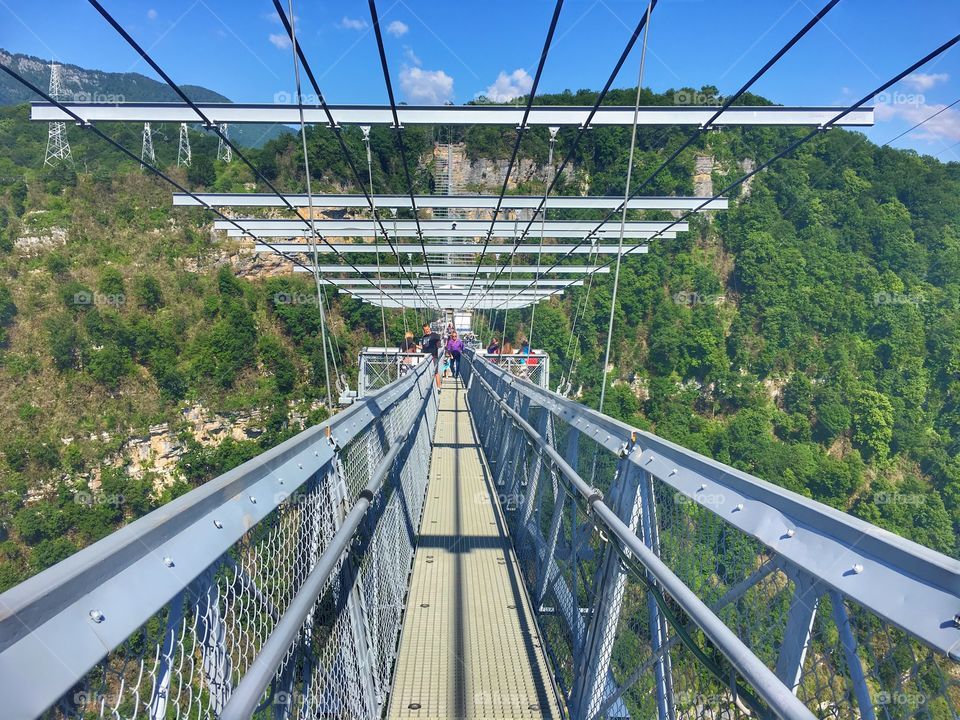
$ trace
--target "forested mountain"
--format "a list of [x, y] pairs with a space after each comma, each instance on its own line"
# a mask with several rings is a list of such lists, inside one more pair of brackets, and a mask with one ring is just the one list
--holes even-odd
[[[960, 165], [874, 145], [857, 133], [833, 129], [734, 191], [730, 210], [697, 218], [676, 240], [657, 239], [647, 254], [626, 259], [619, 289], [608, 413], [955, 556], [960, 502]], [[301, 275], [243, 280], [222, 263], [225, 240], [211, 235], [208, 215], [170, 207], [169, 189], [87, 134], [70, 128], [77, 170], [41, 168], [46, 126], [27, 123], [25, 105], [0, 113], [0, 314], [4, 343], [0, 358], [0, 588], [10, 585], [168, 498], [212, 477], [296, 430], [295, 415], [309, 415], [324, 392], [316, 304], [277, 304], [277, 294], [310, 296], [311, 283]], [[567, 379], [582, 403], [597, 405], [612, 277], [599, 275], [589, 283], [537, 308], [533, 342], [553, 354], [555, 377]], [[183, 409], [197, 403], [218, 412], [261, 411], [266, 430], [260, 438], [202, 445], [186, 437], [173, 484], [135, 476], [115, 457], [125, 439], [162, 422], [183, 428]], [[713, 158], [712, 185], [718, 189], [807, 132], [801, 129], [751, 128], [708, 133], [644, 189], [644, 194], [693, 194], [695, 157]], [[586, 133], [556, 193], [622, 194], [629, 146], [629, 128], [598, 128]], [[169, 171], [192, 187], [225, 191], [255, 188], [254, 177], [238, 163], [214, 163], [216, 143], [197, 135], [194, 167]], [[345, 370], [357, 349], [380, 334], [380, 310], [330, 295], [332, 323]], [[331, 132], [319, 126], [308, 133], [315, 189], [358, 190]], [[250, 155], [279, 188], [303, 189], [302, 155], [296, 135], [270, 140]], [[443, 139], [463, 143], [469, 158], [493, 161], [509, 156], [514, 129], [471, 128], [444, 132]], [[390, 130], [373, 129], [374, 189], [403, 191], [404, 178]], [[646, 127], [639, 132], [637, 178], [644, 179], [690, 130]], [[410, 157], [420, 157], [413, 179], [422, 193], [432, 189], [432, 150], [438, 131], [410, 126], [404, 131]], [[525, 134], [521, 155], [543, 164], [547, 155], [547, 131]], [[528, 335], [530, 310], [507, 314], [507, 336]], [[589, 104], [596, 94], [586, 91], [543, 97], [544, 103]], [[389, 331], [395, 338], [420, 318], [390, 311]], [[543, 167], [510, 191], [543, 192]], [[114, 127], [110, 133], [139, 149], [139, 129]], [[358, 163], [364, 154], [359, 130], [344, 130]], [[175, 143], [157, 149], [161, 165], [175, 165]], [[634, 90], [611, 91], [610, 104], [632, 104]], [[670, 104], [675, 93], [645, 93], [645, 104]], [[118, 501], [77, 504], [78, 490]], [[562, 131], [557, 146], [562, 158], [573, 132]], [[487, 192], [498, 192], [502, 177], [492, 177]], [[501, 325], [501, 313], [483, 319]], [[101, 300], [77, 304], [77, 296]]]
[[[67, 97], [59, 99], [74, 102], [179, 102], [180, 98], [167, 84], [134, 72], [108, 72], [84, 68], [69, 64], [60, 64], [61, 80]], [[36, 86], [45, 91], [49, 88], [52, 61], [25, 54], [12, 53], [0, 48], [0, 63], [12, 68]], [[257, 146], [288, 131], [283, 125], [248, 125], [234, 127], [230, 137], [242, 146]], [[0, 105], [13, 105], [43, 99], [3, 72], [0, 76]], [[193, 101], [215, 103], [231, 102], [227, 97], [204, 87], [186, 84], [180, 87]], [[173, 143], [177, 142], [177, 135], [173, 134]]]

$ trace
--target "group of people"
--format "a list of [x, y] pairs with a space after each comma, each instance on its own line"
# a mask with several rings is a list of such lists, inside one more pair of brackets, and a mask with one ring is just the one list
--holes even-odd
[[519, 339], [520, 346], [519, 350], [515, 350], [509, 340], [505, 340], [501, 346], [499, 338], [494, 337], [486, 349], [486, 354], [502, 356], [507, 355], [516, 355], [528, 357], [527, 364], [536, 364], [536, 360], [531, 354], [530, 345], [528, 340], [524, 338]]
[[[462, 357], [466, 346], [464, 341], [452, 323], [448, 324], [442, 336], [431, 324], [427, 323], [423, 325], [423, 334], [419, 340], [415, 339], [413, 333], [408, 331], [400, 345], [400, 352], [410, 354], [419, 353], [430, 354], [437, 368], [438, 384], [440, 375], [445, 378], [451, 373], [453, 377], [459, 379]], [[502, 356], [515, 355], [526, 358], [525, 365], [537, 365], [538, 360], [531, 352], [529, 341], [523, 337], [519, 339], [520, 349], [515, 350], [509, 340], [505, 340], [501, 346], [500, 339], [495, 336], [486, 348], [486, 356]], [[413, 358], [409, 357], [404, 362], [408, 364], [413, 363]]]
[[[430, 354], [434, 362], [438, 367], [438, 374], [442, 373], [443, 377], [447, 377], [451, 371], [454, 378], [459, 378], [462, 355], [466, 346], [452, 323], [449, 323], [443, 336], [436, 332], [428, 322], [423, 327], [423, 334], [419, 342], [415, 340], [412, 332], [407, 332], [400, 346], [401, 353], [423, 353]], [[439, 363], [443, 360], [442, 367]]]

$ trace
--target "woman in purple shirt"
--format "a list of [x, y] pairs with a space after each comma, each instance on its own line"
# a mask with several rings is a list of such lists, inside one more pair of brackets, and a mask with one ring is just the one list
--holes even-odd
[[454, 330], [447, 341], [446, 346], [446, 353], [450, 359], [450, 367], [454, 378], [459, 378], [460, 362], [464, 346], [464, 342], [460, 339], [456, 330]]

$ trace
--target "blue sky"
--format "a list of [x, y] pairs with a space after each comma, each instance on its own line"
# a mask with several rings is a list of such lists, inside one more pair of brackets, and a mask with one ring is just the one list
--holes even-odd
[[[529, 88], [554, 4], [552, 0], [378, 0], [393, 80], [400, 99], [414, 103], [465, 102], [482, 93], [506, 99]], [[755, 91], [785, 105], [845, 105], [861, 96], [960, 31], [960, 4], [955, 0], [844, 0], [755, 86]], [[237, 101], [272, 102], [276, 94], [293, 91], [292, 56], [269, 0], [101, 0], [178, 82], [205, 85]], [[662, 0], [653, 14], [644, 84], [658, 91], [684, 86], [716, 85], [723, 94], [734, 91], [818, 10], [825, 0]], [[0, 0], [0, 47], [102, 70], [153, 73], [87, 3], [74, 0]], [[294, 0], [301, 43], [330, 103], [384, 103], [386, 96], [366, 1]], [[645, 7], [645, 0], [566, 0], [541, 86], [543, 91], [601, 87]], [[960, 47], [956, 47], [900, 84], [878, 104], [877, 123], [867, 134], [881, 144], [960, 97]], [[892, 144], [939, 156], [941, 160], [960, 160], [960, 104]], [[639, 63], [638, 49], [623, 69], [616, 86], [635, 86]]]

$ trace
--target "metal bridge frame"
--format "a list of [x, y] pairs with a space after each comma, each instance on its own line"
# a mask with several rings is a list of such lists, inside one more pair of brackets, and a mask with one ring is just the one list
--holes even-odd
[[[271, 685], [278, 666], [296, 638], [310, 632], [304, 621], [334, 571], [356, 643], [335, 649], [342, 661], [358, 668], [356, 681], [372, 695], [344, 692], [344, 698], [357, 697], [356, 717], [377, 718], [386, 692], [395, 640], [370, 636], [369, 614], [380, 609], [365, 606], [361, 570], [343, 565], [349, 548], [358, 559], [357, 535], [371, 506], [377, 507], [378, 531], [388, 513], [395, 515], [399, 533], [408, 538], [406, 566], [386, 567], [404, 587], [423, 504], [437, 403], [431, 362], [416, 365], [409, 374], [331, 418], [171, 502], [0, 595], [0, 693], [5, 718], [36, 718], [61, 698], [64, 709], [76, 701], [66, 694], [113, 648], [119, 648], [152, 617], [165, 617], [167, 642], [158, 652], [153, 669], [147, 656], [147, 687], [136, 690], [140, 705], [150, 706], [152, 717], [165, 717], [173, 643], [181, 641], [183, 623], [200, 637], [203, 660], [199, 673], [210, 711], [218, 715], [252, 697], [255, 705], [269, 684], [272, 693], [286, 690]], [[312, 520], [315, 530], [295, 553], [304, 557], [295, 568], [272, 568], [272, 573], [287, 572], [302, 585], [284, 609], [235, 562], [240, 547], [256, 547], [256, 535], [274, 513], [299, 507], [309, 486], [324, 517]], [[238, 668], [231, 663], [239, 639], [226, 633], [216, 582], [225, 569], [236, 577], [231, 592], [242, 594], [253, 607], [266, 607], [274, 629], [236, 686]], [[344, 447], [359, 451], [361, 475], [354, 474], [343, 456]], [[390, 609], [397, 634], [402, 605]], [[183, 618], [185, 598], [195, 619]], [[293, 577], [304, 568], [312, 570], [304, 577]], [[390, 498], [380, 491], [389, 484]], [[378, 536], [370, 529], [368, 543]], [[390, 548], [390, 563], [398, 548]]]
[[[395, 108], [400, 125], [415, 124], [442, 125], [496, 125], [519, 126], [524, 116], [523, 107], [486, 105], [446, 106], [404, 106]], [[91, 122], [197, 122], [197, 115], [189, 105], [179, 103], [126, 103], [114, 105], [90, 103], [63, 103], [64, 107]], [[713, 122], [714, 126], [821, 125], [836, 117], [836, 108], [820, 107], [732, 106]], [[287, 105], [229, 103], [195, 103], [201, 112], [214, 124], [264, 123], [299, 124], [301, 107], [294, 103]], [[708, 106], [655, 106], [641, 108], [636, 119], [639, 125], [702, 125], [716, 113], [717, 108]], [[395, 125], [391, 106], [337, 105], [327, 104], [335, 125]], [[581, 127], [591, 114], [592, 108], [572, 106], [532, 106], [526, 122], [527, 126], [566, 126]], [[629, 126], [634, 120], [634, 107], [600, 106], [593, 114], [589, 128], [606, 125]], [[38, 121], [73, 121], [73, 117], [51, 103], [32, 103], [30, 119]], [[873, 108], [864, 108], [851, 111], [840, 124], [848, 126], [868, 126], [873, 124]], [[305, 123], [329, 125], [328, 116], [322, 107], [303, 105]]]
[[[286, 207], [290, 205], [305, 207], [311, 202], [314, 208], [359, 208], [367, 210], [369, 205], [364, 195], [314, 193], [310, 198], [304, 194], [286, 194], [281, 198], [271, 194], [255, 193], [197, 193], [195, 197], [182, 193], [173, 193], [173, 206], [200, 207], [205, 204], [217, 207]], [[707, 197], [645, 196], [631, 198], [627, 204], [630, 210], [728, 210], [728, 200], [724, 198], [713, 200]], [[495, 209], [498, 200], [497, 196], [487, 195], [459, 194], [455, 195], [415, 195], [416, 205], [422, 209], [463, 209], [470, 210]], [[622, 196], [573, 196], [551, 196], [549, 200], [550, 209], [615, 209], [623, 206]], [[516, 195], [504, 195], [501, 209], [538, 209], [542, 202], [542, 196]], [[412, 204], [409, 195], [371, 195], [378, 209], [412, 209]]]
[[[528, 549], [541, 618], [556, 616], [563, 621], [577, 665], [573, 670], [573, 683], [564, 688], [573, 718], [628, 717], [622, 697], [641, 676], [653, 670], [659, 718], [675, 718], [670, 659], [678, 639], [648, 594], [651, 661], [641, 664], [625, 681], [612, 675], [611, 652], [622, 621], [623, 585], [627, 560], [634, 558], [652, 586], [669, 595], [779, 717], [813, 717], [797, 697], [821, 597], [829, 599], [849, 685], [861, 718], [875, 718], [880, 667], [864, 668], [848, 607], [885, 621], [944, 657], [957, 661], [960, 635], [957, 615], [960, 586], [960, 563], [896, 535], [598, 413], [511, 374], [470, 351], [467, 365], [470, 406], [498, 484], [509, 494], [522, 490], [528, 505], [519, 509], [505, 508], [516, 547]], [[676, 503], [699, 507], [766, 547], [770, 560], [734, 585], [710, 608], [661, 561], [655, 487], [674, 494]], [[786, 575], [794, 588], [774, 667], [768, 667], [716, 616], [776, 572]], [[592, 534], [591, 524], [605, 533], [608, 543], [594, 579], [595, 592], [587, 608], [580, 607], [577, 577], [586, 535]], [[585, 438], [616, 460], [616, 471], [606, 495], [578, 474], [578, 447]], [[552, 479], [556, 501], [551, 513], [541, 516], [540, 507]], [[568, 523], [558, 484], [567, 483], [572, 515]], [[567, 432], [563, 447], [553, 447], [561, 424]], [[583, 505], [588, 525], [579, 527], [576, 506]], [[558, 558], [559, 547], [566, 547], [564, 559]], [[526, 466], [520, 458], [532, 452]]]

